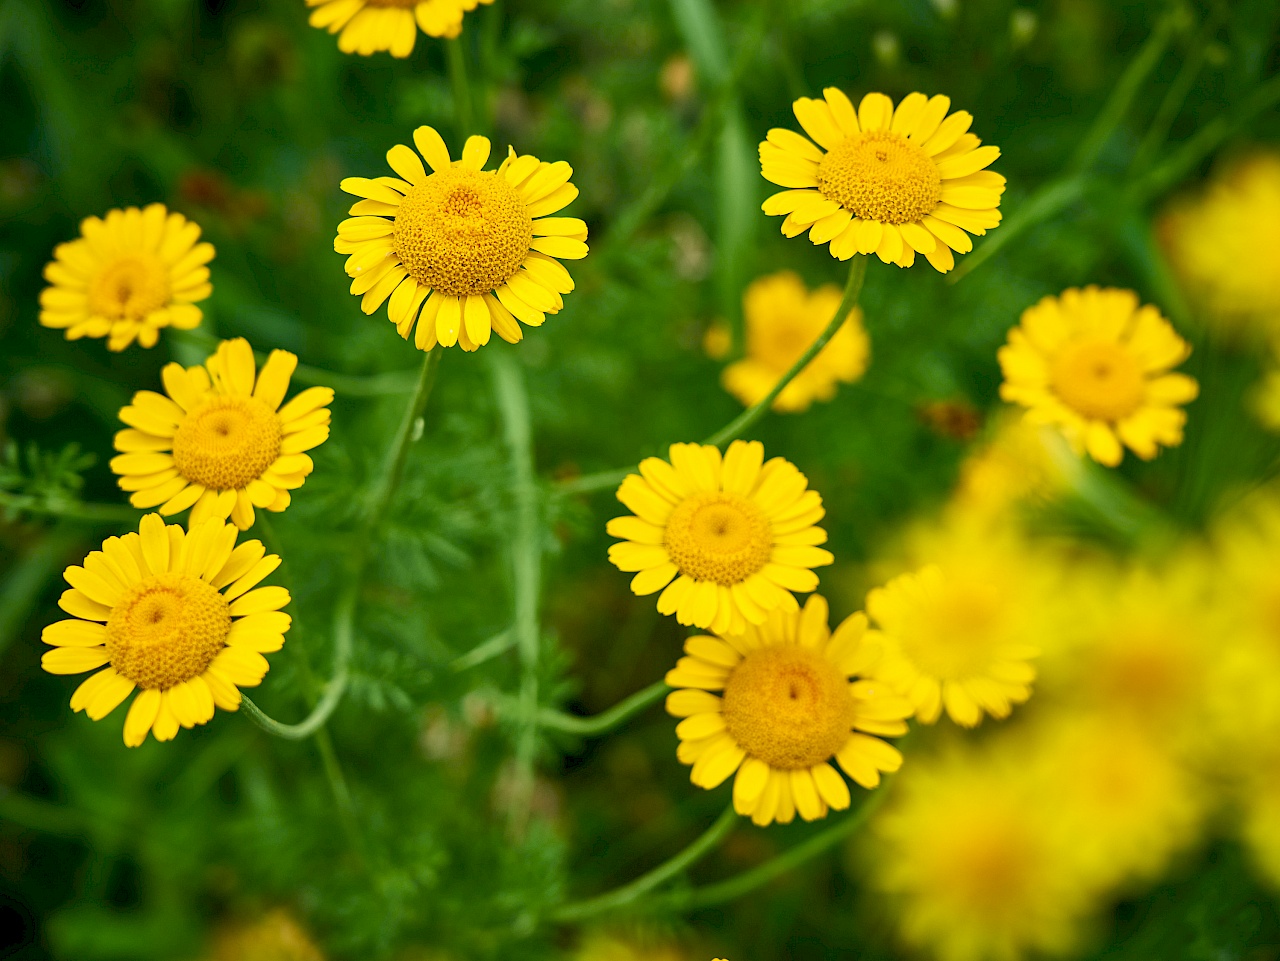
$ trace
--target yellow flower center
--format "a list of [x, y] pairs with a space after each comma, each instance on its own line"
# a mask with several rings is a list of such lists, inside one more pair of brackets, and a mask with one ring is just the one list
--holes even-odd
[[213, 395], [189, 413], [177, 430], [173, 441], [173, 454], [175, 465], [182, 476], [211, 490], [240, 490], [259, 477], [273, 464], [279, 455], [283, 431], [278, 416], [262, 401], [254, 397]]
[[105, 266], [91, 284], [88, 297], [91, 314], [113, 320], [141, 320], [151, 313], [166, 306], [170, 299], [169, 273], [161, 261], [146, 255], [130, 255], [121, 257]]
[[1065, 346], [1054, 360], [1050, 372], [1050, 379], [1053, 390], [1066, 405], [1088, 418], [1111, 422], [1123, 419], [1138, 409], [1143, 401], [1145, 383], [1142, 368], [1138, 361], [1124, 345], [1110, 340], [1093, 340]]
[[772, 529], [767, 516], [756, 504], [737, 494], [718, 492], [691, 496], [676, 506], [667, 522], [664, 543], [670, 557], [682, 573], [700, 581], [711, 581], [725, 586], [740, 583], [763, 568], [770, 558], [773, 545]]
[[722, 710], [728, 733], [747, 753], [778, 769], [808, 768], [829, 759], [848, 742], [855, 717], [855, 707], [846, 676], [818, 652], [805, 647], [788, 645], [752, 650], [732, 671], [724, 689]]
[[399, 260], [419, 283], [447, 295], [460, 296], [491, 292], [512, 277], [526, 258], [532, 241], [532, 220], [524, 203], [505, 177], [493, 171], [479, 171], [457, 166], [429, 176], [425, 182], [412, 188], [401, 203], [396, 216], [393, 239]]
[[1026, 831], [1014, 818], [1004, 819], [976, 813], [955, 825], [949, 836], [941, 839], [934, 857], [935, 882], [940, 890], [948, 893], [961, 907], [985, 919], [1004, 917], [1021, 910], [1022, 899], [1032, 890], [1037, 879], [1033, 864], [1039, 849], [1031, 844]]
[[896, 225], [916, 221], [936, 208], [941, 196], [941, 179], [936, 164], [922, 149], [897, 132], [878, 130], [848, 137], [825, 155], [819, 166], [817, 177], [820, 192], [829, 199], [836, 201], [858, 218]]
[[983, 672], [1003, 634], [1005, 603], [995, 585], [977, 581], [961, 582], [948, 580], [940, 585], [934, 594], [918, 608], [911, 610], [896, 636], [906, 657], [924, 674], [941, 679], [960, 679]]
[[107, 623], [106, 651], [113, 669], [140, 687], [165, 689], [200, 675], [223, 647], [233, 622], [224, 596], [199, 577], [183, 573], [164, 573], [150, 576], [127, 590], [113, 610]]

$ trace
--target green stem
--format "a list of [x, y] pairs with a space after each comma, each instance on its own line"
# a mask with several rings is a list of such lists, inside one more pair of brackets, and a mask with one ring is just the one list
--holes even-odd
[[1134, 154], [1129, 171], [1138, 171], [1147, 169], [1167, 139], [1170, 130], [1203, 66], [1208, 44], [1218, 25], [1218, 8], [1209, 12], [1192, 42], [1190, 50], [1159, 106], [1147, 131]]
[[671, 910], [686, 912], [721, 904], [734, 900], [807, 862], [860, 830], [883, 803], [888, 792], [886, 786], [870, 794], [857, 810], [841, 821], [770, 860], [731, 879], [708, 886], [672, 893], [655, 900]]
[[415, 386], [392, 444], [387, 453], [382, 471], [374, 486], [369, 491], [366, 502], [366, 533], [371, 533], [383, 519], [390, 504], [391, 498], [401, 480], [409, 449], [421, 430], [417, 423], [422, 417], [434, 385], [439, 365], [444, 352], [443, 348], [426, 352]]
[[540, 652], [539, 602], [541, 590], [541, 552], [538, 499], [527, 391], [521, 370], [510, 351], [495, 350], [489, 352], [495, 392], [510, 456], [515, 517], [512, 545], [515, 644], [521, 661], [521, 683], [519, 695], [519, 732], [516, 751], [516, 778], [512, 788], [509, 811], [512, 828], [519, 832], [527, 820], [534, 782], [533, 768], [538, 736], [538, 680]]
[[47, 500], [31, 495], [20, 495], [0, 490], [0, 511], [77, 521], [85, 523], [106, 525], [125, 524], [136, 525], [142, 515], [137, 509], [122, 505]]
[[446, 40], [445, 44], [451, 85], [454, 99], [455, 117], [459, 136], [464, 139], [474, 132], [474, 119], [470, 87], [468, 81], [465, 52], [462, 45], [463, 41], [461, 36]]
[[596, 737], [610, 732], [664, 698], [673, 689], [662, 680], [620, 701], [613, 707], [596, 715], [581, 717], [550, 709], [543, 709], [538, 712], [538, 725], [543, 728], [585, 737]]
[[662, 864], [625, 885], [595, 898], [563, 905], [552, 913], [552, 919], [559, 922], [573, 922], [625, 906], [636, 901], [649, 891], [683, 872], [723, 842], [736, 826], [738, 817], [731, 803], [709, 829], [683, 850]]
[[[852, 260], [842, 300], [829, 324], [785, 374], [779, 380], [768, 394], [709, 437], [702, 443], [717, 446], [723, 446], [739, 436], [767, 414], [774, 400], [826, 345], [838, 331], [858, 302], [865, 277], [867, 256], [857, 255]], [[637, 468], [630, 467], [595, 473], [566, 481], [557, 485], [557, 493], [564, 494], [588, 493], [615, 486]]]

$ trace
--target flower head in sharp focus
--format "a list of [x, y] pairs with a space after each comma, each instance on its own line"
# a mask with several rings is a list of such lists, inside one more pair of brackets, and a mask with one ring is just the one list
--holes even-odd
[[1059, 953], [1073, 946], [1096, 889], [1080, 863], [1075, 837], [1058, 818], [1055, 805], [1042, 803], [1018, 767], [999, 765], [970, 756], [958, 755], [916, 763], [902, 773], [891, 805], [873, 822], [874, 844], [868, 862], [873, 884], [894, 899], [902, 939], [914, 948], [926, 948], [941, 961], [1017, 961], [1036, 952]]
[[636, 573], [630, 587], [638, 596], [662, 591], [656, 606], [662, 614], [675, 614], [679, 622], [724, 633], [739, 632], [749, 624], [761, 624], [773, 610], [798, 611], [792, 591], [804, 593], [817, 589], [818, 578], [811, 568], [833, 564], [833, 554], [817, 546], [827, 541], [825, 530], [814, 526], [825, 514], [820, 494], [807, 488], [807, 479], [793, 464], [778, 456], [765, 463], [760, 442], [734, 441], [723, 455], [712, 445], [673, 444], [669, 462], [652, 456], [641, 463], [639, 475], [628, 475], [617, 492], [618, 499], [636, 515], [612, 519], [607, 526], [608, 534], [625, 540], [610, 547], [609, 558], [619, 570]]
[[831, 255], [841, 260], [874, 252], [884, 262], [910, 267], [918, 251], [939, 271], [945, 273], [954, 267], [953, 251], [964, 253], [973, 248], [968, 234], [982, 235], [1000, 223], [999, 205], [1006, 178], [986, 169], [1000, 154], [998, 147], [986, 146], [968, 130], [973, 117], [965, 110], [949, 114], [950, 98], [911, 93], [896, 106], [884, 93], [867, 93], [856, 110], [849, 98], [837, 88], [826, 88], [823, 99], [800, 98], [792, 105], [797, 119], [811, 140], [786, 128], [772, 128], [759, 149], [764, 179], [789, 189], [768, 198], [762, 208], [767, 215], [786, 215], [781, 231], [790, 238], [806, 231], [814, 245], [830, 243]]
[[869, 633], [870, 642], [880, 647], [880, 655], [868, 672], [909, 698], [921, 723], [934, 724], [944, 707], [953, 721], [969, 728], [978, 725], [985, 714], [1002, 719], [1010, 715], [1013, 705], [1027, 701], [1036, 672], [1031, 660], [1039, 655], [1047, 619], [1045, 609], [1053, 567], [1012, 531], [961, 519], [927, 535], [913, 555], [931, 558], [931, 563], [914, 572], [900, 575], [867, 595], [867, 612], [878, 629]]
[[107, 338], [108, 350], [121, 351], [136, 341], [147, 349], [157, 343], [160, 329], [171, 326], [182, 330], [198, 327], [203, 315], [197, 304], [212, 293], [207, 264], [216, 254], [211, 244], [199, 241], [201, 228], [158, 202], [140, 210], [134, 207], [112, 210], [104, 218], [88, 217], [81, 224], [81, 237], [55, 247], [54, 259], [45, 266], [44, 277], [51, 284], [40, 294], [40, 325], [65, 331], [69, 341], [84, 337]]
[[167, 396], [151, 391], [139, 391], [119, 416], [130, 428], [116, 433], [115, 448], [122, 453], [110, 462], [122, 489], [132, 492], [130, 502], [137, 508], [157, 508], [165, 517], [192, 507], [192, 526], [207, 518], [230, 519], [243, 531], [253, 525], [256, 508], [280, 512], [291, 503], [290, 491], [301, 486], [314, 467], [306, 452], [329, 438], [331, 388], [311, 387], [283, 404], [297, 360], [292, 353], [276, 349], [258, 372], [251, 346], [242, 338], [222, 342], [204, 365], [187, 368], [172, 362], [161, 371]]
[[488, 343], [492, 330], [512, 344], [523, 338], [520, 322], [535, 327], [563, 307], [562, 295], [574, 290], [574, 281], [557, 259], [581, 259], [587, 255], [587, 226], [581, 219], [549, 216], [569, 204], [578, 194], [568, 162], [545, 163], [530, 155], [516, 155], [514, 148], [496, 171], [482, 170], [490, 155], [490, 140], [475, 135], [467, 140], [459, 161], [452, 161], [444, 141], [432, 127], [416, 129], [413, 139], [427, 166], [408, 146], [396, 145], [386, 156], [397, 177], [343, 179], [341, 189], [362, 199], [351, 207], [352, 218], [340, 223], [334, 249], [349, 256], [345, 270], [353, 279], [351, 293], [362, 297], [361, 310], [372, 315], [389, 297], [388, 316], [405, 340], [417, 322], [415, 344], [421, 350], [457, 345], [470, 352]]
[[70, 707], [100, 721], [138, 688], [124, 724], [124, 741], [129, 747], [142, 744], [150, 730], [160, 742], [174, 738], [180, 726], [189, 728], [212, 719], [215, 706], [235, 712], [241, 701], [239, 688], [257, 686], [270, 667], [263, 654], [280, 650], [292, 619], [280, 610], [291, 600], [284, 587], [254, 587], [279, 566], [280, 557], [266, 554], [259, 540], [236, 545], [237, 528], [212, 519], [185, 530], [179, 525], [166, 525], [158, 514], [144, 515], [138, 532], [109, 538], [79, 566], [68, 567], [64, 575], [71, 588], [62, 594], [58, 605], [73, 618], [46, 626], [41, 639], [53, 648], [44, 654], [41, 665], [53, 675], [98, 671], [76, 688]]
[[[842, 300], [840, 288], [827, 284], [811, 293], [796, 273], [787, 270], [757, 279], [748, 287], [743, 301], [746, 332], [746, 357], [728, 366], [722, 374], [722, 385], [748, 407], [758, 402], [769, 392], [829, 324]], [[870, 342], [863, 328], [861, 310], [855, 306], [846, 321], [818, 355], [785, 387], [771, 405], [776, 412], [802, 412], [815, 400], [826, 401], [834, 398], [838, 383], [855, 383], [867, 369]]]
[[1133, 291], [1089, 287], [1047, 297], [1023, 313], [1020, 324], [1009, 332], [1007, 343], [997, 355], [1004, 375], [1001, 398], [1025, 406], [1030, 422], [1058, 426], [1076, 450], [1109, 467], [1120, 464], [1125, 445], [1143, 459], [1154, 459], [1160, 447], [1180, 445], [1187, 414], [1180, 408], [1198, 395], [1198, 383], [1188, 375], [1169, 372], [1189, 356], [1190, 347], [1152, 305], [1141, 306]]
[[679, 761], [692, 766], [691, 781], [709, 791], [737, 772], [732, 795], [736, 811], [759, 825], [790, 822], [797, 812], [808, 822], [849, 806], [851, 798], [847, 784], [830, 762], [834, 760], [857, 783], [868, 790], [878, 786], [881, 772], [896, 772], [903, 762], [898, 750], [876, 736], [905, 735], [912, 705], [875, 682], [851, 679], [862, 670], [868, 656], [863, 644], [867, 618], [861, 613], [851, 616], [832, 633], [828, 626], [828, 604], [821, 596], [813, 595], [801, 611], [775, 611], [759, 626], [749, 626], [742, 634], [691, 637], [684, 646], [687, 653], [666, 676], [666, 682], [677, 689], [667, 699], [668, 712], [683, 719], [677, 726]]
[[340, 34], [338, 44], [342, 52], [368, 56], [378, 52], [389, 51], [393, 57], [404, 58], [411, 54], [415, 45], [418, 29], [432, 37], [455, 38], [461, 33], [465, 13], [476, 9], [479, 4], [491, 4], [494, 0], [306, 0], [308, 6], [314, 8], [309, 21], [312, 26]]
[[1242, 332], [1251, 328], [1280, 332], [1280, 263], [1280, 154], [1257, 154], [1229, 167], [1201, 195], [1176, 201], [1158, 223], [1157, 233], [1177, 274], [1210, 321], [1232, 332]]

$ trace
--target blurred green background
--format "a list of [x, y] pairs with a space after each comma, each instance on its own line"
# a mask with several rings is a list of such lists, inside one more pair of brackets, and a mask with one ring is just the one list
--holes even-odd
[[[352, 687], [329, 727], [349, 798], [344, 799], [314, 742], [275, 741], [239, 715], [224, 715], [168, 744], [121, 747], [122, 709], [96, 725], [67, 707], [73, 685], [39, 670], [39, 629], [55, 617], [62, 568], [129, 524], [64, 517], [66, 503], [124, 504], [107, 467], [118, 409], [169, 360], [202, 361], [202, 341], [165, 334], [156, 350], [109, 354], [100, 341], [69, 342], [36, 324], [42, 266], [85, 216], [159, 200], [197, 220], [217, 249], [202, 335], [247, 336], [256, 349], [288, 348], [337, 390], [332, 439], [315, 453], [317, 469], [276, 526], [296, 625], [255, 699], [278, 719], [303, 717], [312, 678], [328, 676], [330, 606], [355, 526], [354, 499], [380, 465], [419, 357], [384, 318], [361, 315], [331, 243], [348, 203], [339, 179], [383, 174], [385, 151], [426, 122], [461, 144], [442, 42], [421, 36], [411, 60], [342, 56], [330, 35], [307, 26], [303, 0], [0, 0], [0, 441], [9, 446], [0, 476], [0, 958], [97, 960], [207, 958], [212, 931], [283, 906], [331, 958], [551, 958], [576, 950], [577, 933], [537, 923], [542, 908], [624, 882], [696, 836], [729, 798], [693, 788], [674, 756], [673, 723], [656, 707], [604, 741], [551, 736], [537, 744], [538, 776], [528, 828], [514, 837], [506, 827], [517, 733], [493, 708], [520, 686], [519, 662], [502, 639], [473, 667], [456, 659], [511, 628], [514, 503], [510, 460], [485, 351], [509, 351], [526, 377], [539, 482], [543, 702], [591, 714], [662, 677], [686, 633], [605, 561], [604, 521], [622, 511], [608, 492], [563, 497], [554, 484], [711, 434], [740, 410], [701, 345], [706, 329], [723, 319], [740, 329], [741, 291], [756, 275], [789, 266], [813, 284], [844, 281], [844, 268], [804, 238], [786, 241], [758, 206], [772, 190], [759, 175], [754, 148], [770, 126], [793, 126], [790, 101], [822, 90], [945, 93], [1004, 154], [994, 167], [1009, 178], [998, 250], [961, 279], [871, 263], [862, 300], [873, 353], [867, 377], [801, 416], [769, 416], [751, 434], [798, 465], [824, 496], [836, 564], [822, 578], [838, 617], [862, 606], [872, 562], [908, 519], [934, 509], [953, 486], [958, 464], [997, 401], [996, 350], [1022, 310], [1042, 296], [1088, 282], [1130, 287], [1161, 307], [1198, 348], [1186, 369], [1203, 380], [1184, 447], [1120, 473], [1188, 530], [1204, 523], [1224, 495], [1257, 481], [1280, 447], [1241, 413], [1240, 399], [1259, 374], [1258, 353], [1208, 344], [1150, 238], [1153, 212], [1229, 158], [1279, 141], [1280, 3], [962, 0], [502, 0], [468, 15], [462, 40], [480, 132], [549, 160], [569, 160], [582, 195], [566, 213], [589, 221], [592, 252], [563, 311], [513, 349], [496, 342], [475, 356], [450, 350], [363, 594]], [[891, 924], [836, 852], [725, 908], [649, 922], [690, 945], [690, 959], [896, 958]], [[1087, 953], [1097, 959], [1260, 959], [1280, 957], [1277, 904], [1232, 843], [1205, 845], [1156, 888], [1133, 891]], [[742, 829], [694, 875], [718, 879], [763, 860], [815, 828]], [[1125, 535], [1068, 506], [1051, 523], [1125, 547]]]

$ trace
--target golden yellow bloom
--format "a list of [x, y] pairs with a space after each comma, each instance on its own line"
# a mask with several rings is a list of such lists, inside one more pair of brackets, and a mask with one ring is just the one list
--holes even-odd
[[341, 31], [338, 43], [340, 51], [366, 56], [388, 50], [393, 57], [406, 58], [414, 49], [418, 29], [432, 37], [454, 38], [460, 34], [465, 13], [476, 9], [478, 4], [491, 4], [494, 0], [307, 0], [307, 6], [317, 8], [311, 13], [309, 22], [312, 26], [325, 29], [332, 34]]
[[161, 373], [168, 396], [150, 391], [136, 392], [131, 405], [120, 410], [120, 419], [131, 427], [115, 434], [115, 448], [122, 452], [110, 464], [135, 508], [157, 508], [165, 517], [192, 507], [191, 525], [209, 518], [230, 519], [243, 531], [254, 524], [254, 507], [282, 512], [292, 500], [289, 491], [300, 487], [313, 469], [312, 459], [304, 452], [324, 442], [329, 435], [331, 388], [310, 387], [282, 406], [297, 359], [293, 353], [274, 350], [259, 373], [249, 342], [239, 338], [223, 342], [204, 365], [184, 369], [177, 363], [168, 364]]
[[686, 654], [666, 676], [666, 683], [678, 689], [667, 697], [667, 710], [683, 720], [677, 725], [678, 760], [692, 766], [691, 782], [710, 791], [737, 771], [733, 792], [735, 811], [761, 825], [790, 822], [797, 812], [807, 822], [826, 816], [830, 809], [843, 810], [852, 803], [848, 786], [830, 762], [834, 759], [849, 777], [868, 790], [880, 784], [880, 772], [896, 772], [903, 762], [898, 750], [872, 734], [892, 736], [905, 734], [912, 705], [873, 681], [850, 679], [868, 663], [863, 641], [867, 618], [861, 613], [850, 616], [832, 633], [828, 626], [828, 604], [820, 595], [812, 595], [802, 611], [775, 611], [759, 626], [748, 626], [744, 633], [691, 637], [685, 644]]
[[1177, 201], [1159, 221], [1158, 234], [1170, 260], [1192, 297], [1203, 307], [1207, 318], [1232, 331], [1258, 327], [1274, 332], [1280, 328], [1280, 244], [1280, 154], [1260, 154], [1228, 168], [1201, 195]]
[[1022, 314], [1020, 325], [1010, 330], [1007, 343], [997, 354], [1004, 376], [1000, 397], [1028, 408], [1030, 422], [1058, 426], [1076, 450], [1107, 466], [1117, 466], [1123, 458], [1122, 443], [1144, 459], [1154, 459], [1160, 447], [1180, 445], [1187, 414], [1178, 406], [1192, 401], [1199, 392], [1195, 379], [1169, 370], [1189, 357], [1190, 347], [1152, 305], [1141, 306], [1133, 291], [1092, 287], [1065, 290], [1059, 297], [1048, 296]]
[[278, 555], [264, 555], [263, 545], [255, 540], [236, 546], [237, 528], [214, 519], [192, 526], [188, 532], [178, 525], [166, 526], [158, 514], [147, 514], [140, 522], [139, 532], [106, 539], [100, 551], [91, 552], [80, 566], [68, 567], [63, 576], [72, 587], [61, 595], [59, 606], [73, 617], [47, 626], [41, 639], [54, 648], [43, 655], [42, 668], [53, 674], [76, 674], [103, 668], [81, 684], [72, 696], [71, 707], [99, 721], [136, 690], [140, 689], [125, 719], [124, 740], [127, 746], [140, 746], [150, 730], [160, 742], [174, 738], [180, 726], [188, 728], [211, 720], [215, 706], [235, 712], [242, 700], [238, 688], [258, 686], [270, 666], [262, 654], [280, 650], [292, 619], [280, 610], [291, 600], [283, 587], [254, 587], [280, 565]]
[[826, 514], [819, 493], [807, 489], [807, 478], [781, 456], [764, 463], [761, 443], [734, 441], [723, 455], [711, 445], [675, 444], [670, 447], [670, 462], [652, 456], [640, 463], [640, 474], [626, 477], [616, 497], [637, 515], [612, 519], [607, 526], [608, 534], [625, 540], [609, 548], [610, 561], [622, 571], [636, 573], [630, 588], [640, 596], [662, 591], [656, 606], [662, 614], [675, 614], [679, 622], [724, 633], [743, 631], [747, 624], [762, 624], [772, 610], [795, 611], [799, 607], [791, 591], [805, 593], [817, 589], [818, 578], [811, 568], [832, 564], [832, 554], [817, 546], [827, 541], [825, 530], [814, 526]]
[[581, 219], [549, 216], [572, 202], [579, 192], [569, 180], [573, 170], [567, 162], [545, 163], [530, 155], [518, 156], [513, 149], [495, 172], [482, 170], [490, 155], [490, 140], [479, 136], [468, 137], [460, 161], [451, 161], [445, 142], [432, 127], [420, 126], [414, 133], [414, 142], [432, 172], [408, 146], [396, 145], [386, 156], [397, 177], [347, 178], [341, 184], [343, 191], [363, 198], [349, 209], [353, 217], [340, 224], [334, 250], [349, 255], [345, 270], [353, 279], [351, 293], [362, 297], [361, 310], [372, 315], [389, 297], [388, 316], [406, 340], [417, 321], [416, 345], [421, 350], [458, 345], [471, 352], [488, 343], [492, 330], [512, 344], [523, 338], [520, 322], [537, 327], [563, 307], [562, 295], [574, 290], [574, 281], [557, 259], [581, 259], [587, 255], [587, 225]]
[[121, 351], [135, 341], [148, 349], [156, 344], [160, 328], [193, 329], [201, 323], [202, 311], [195, 305], [212, 294], [207, 264], [216, 255], [212, 244], [198, 241], [201, 227], [158, 203], [143, 208], [112, 209], [104, 219], [90, 217], [81, 222], [81, 237], [55, 247], [54, 259], [45, 266], [44, 277], [51, 284], [41, 292], [39, 320], [42, 326], [65, 330], [68, 340], [106, 337], [108, 350]]
[[209, 961], [324, 961], [324, 956], [308, 933], [288, 911], [275, 908], [257, 921], [226, 924], [214, 936]]
[[1078, 471], [1078, 462], [1058, 432], [1043, 426], [1030, 423], [1007, 407], [995, 419], [995, 427], [989, 439], [963, 461], [953, 503], [957, 509], [995, 515], [1020, 502], [1042, 502], [1052, 499], [1070, 488]]
[[847, 96], [836, 88], [825, 88], [824, 99], [799, 98], [792, 107], [809, 140], [789, 129], [773, 128], [759, 148], [763, 177], [788, 189], [767, 199], [762, 208], [767, 215], [786, 215], [781, 231], [790, 238], [807, 230], [814, 245], [830, 243], [831, 255], [841, 260], [875, 252], [883, 262], [910, 267], [918, 251], [941, 273], [954, 267], [953, 250], [964, 254], [973, 248], [967, 233], [981, 235], [1000, 223], [999, 205], [1006, 178], [986, 169], [1001, 153], [995, 146], [980, 147], [980, 140], [968, 130], [973, 118], [966, 110], [948, 115], [950, 98], [911, 93], [895, 107], [891, 99], [882, 93], [867, 93], [856, 110]]
[[627, 926], [614, 930], [595, 930], [585, 935], [573, 956], [574, 961], [690, 961], [690, 954], [674, 941], [657, 929], [646, 927]]
[[[744, 316], [746, 328], [746, 356], [723, 370], [722, 385], [748, 407], [763, 399], [829, 324], [842, 300], [842, 292], [836, 285], [825, 285], [810, 294], [802, 279], [792, 271], [784, 271], [754, 280], [744, 295]], [[866, 371], [870, 343], [863, 328], [861, 310], [855, 306], [846, 321], [818, 355], [783, 389], [771, 406], [777, 412], [798, 412], [806, 410], [814, 400], [826, 401], [834, 397], [838, 382], [853, 383]]]
[[873, 823], [877, 843], [868, 860], [875, 885], [896, 898], [902, 939], [914, 948], [927, 948], [941, 961], [1017, 961], [1035, 952], [1059, 953], [1071, 947], [1078, 937], [1081, 919], [1087, 914], [1093, 890], [1081, 868], [1074, 835], [1057, 819], [1055, 805], [1042, 803], [1016, 767], [1001, 770], [963, 755], [915, 764], [901, 778], [891, 806]]
[[1254, 862], [1273, 887], [1280, 889], [1280, 764], [1277, 758], [1272, 758], [1271, 763], [1254, 771], [1241, 798], [1244, 814], [1242, 835]]
[[879, 629], [868, 635], [882, 653], [869, 672], [911, 700], [922, 723], [935, 723], [944, 707], [953, 721], [969, 728], [980, 723], [984, 713], [1000, 719], [1008, 716], [1013, 705], [1027, 701], [1036, 672], [1030, 660], [1039, 654], [1047, 621], [1045, 606], [1050, 590], [1052, 567], [1012, 532], [960, 518], [930, 537], [915, 553], [933, 561], [916, 572], [901, 575], [867, 595], [867, 613]]

